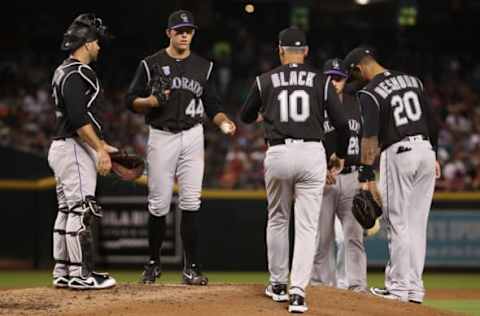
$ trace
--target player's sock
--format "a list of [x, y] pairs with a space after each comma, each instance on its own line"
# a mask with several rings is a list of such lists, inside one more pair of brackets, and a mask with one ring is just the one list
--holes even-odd
[[198, 249], [199, 241], [198, 231], [199, 223], [199, 211], [182, 211], [181, 234], [184, 248], [185, 256], [185, 264], [188, 268], [192, 263], [199, 264], [199, 253]]
[[152, 260], [158, 263], [160, 262], [160, 251], [163, 240], [165, 235], [166, 227], [166, 216], [160, 216], [160, 217], [150, 214], [149, 217], [148, 228], [148, 232], [150, 260]]

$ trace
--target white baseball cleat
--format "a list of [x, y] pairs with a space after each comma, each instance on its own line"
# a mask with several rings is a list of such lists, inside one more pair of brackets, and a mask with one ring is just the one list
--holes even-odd
[[274, 285], [270, 284], [265, 288], [265, 293], [268, 297], [272, 298], [273, 301], [280, 302], [284, 302], [288, 301], [289, 297], [288, 293], [287, 292], [287, 285], [285, 284], [278, 284]]
[[381, 297], [385, 299], [393, 300], [397, 300], [405, 302], [406, 300], [399, 296], [393, 294], [388, 291], [387, 289], [383, 288], [376, 288], [372, 287], [371, 289], [370, 287], [370, 293], [378, 297]]
[[116, 280], [110, 276], [106, 273], [91, 272], [93, 273], [88, 277], [72, 277], [68, 283], [68, 287], [72, 289], [84, 290], [101, 289], [107, 289], [112, 287], [116, 285]]
[[69, 276], [60, 276], [58, 277], [54, 277], [52, 283], [55, 288], [68, 288], [68, 284], [70, 279], [69, 280]]

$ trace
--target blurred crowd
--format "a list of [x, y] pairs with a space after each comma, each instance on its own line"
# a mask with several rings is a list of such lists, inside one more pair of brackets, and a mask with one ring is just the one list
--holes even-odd
[[[411, 53], [406, 50], [386, 55], [390, 57], [382, 63], [388, 67], [413, 73], [421, 78], [434, 107], [438, 122], [441, 126], [438, 157], [443, 169], [442, 177], [437, 182], [437, 190], [459, 191], [480, 189], [480, 64], [476, 65], [473, 58], [461, 54], [445, 56], [432, 56], [428, 53]], [[238, 123], [238, 133], [232, 138], [226, 137], [210, 123], [206, 121], [206, 165], [204, 182], [206, 187], [233, 189], [263, 189], [263, 159], [266, 148], [261, 126], [247, 126], [238, 121], [238, 112], [255, 76], [278, 65], [274, 44], [257, 39], [253, 32], [241, 28], [234, 38], [215, 40], [208, 49], [200, 49], [200, 53], [214, 60], [216, 66], [215, 75], [218, 88], [223, 100], [226, 111], [234, 117]], [[0, 62], [0, 145], [14, 147], [20, 150], [46, 156], [55, 124], [54, 106], [50, 94], [50, 80], [54, 69], [61, 60], [47, 59], [31, 56], [20, 60]], [[143, 116], [127, 111], [124, 104], [124, 94], [133, 73], [123, 79], [124, 85], [112, 87], [104, 79], [104, 130], [107, 139], [114, 145], [144, 154], [148, 130], [145, 126]], [[310, 62], [318, 66], [338, 52], [346, 53], [352, 47], [324, 46], [311, 48]], [[98, 72], [101, 79], [112, 78], [112, 74]]]

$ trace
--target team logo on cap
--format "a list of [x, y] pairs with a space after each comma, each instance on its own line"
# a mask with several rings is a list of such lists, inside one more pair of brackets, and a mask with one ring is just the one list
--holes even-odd
[[186, 23], [187, 21], [188, 23], [188, 17], [186, 13], [182, 13], [180, 16], [180, 17], [182, 20], [182, 21]]
[[333, 68], [335, 69], [339, 69], [340, 67], [339, 62], [337, 60], [333, 60], [332, 65]]
[[298, 46], [302, 43], [300, 41], [296, 41], [295, 44], [297, 46]]

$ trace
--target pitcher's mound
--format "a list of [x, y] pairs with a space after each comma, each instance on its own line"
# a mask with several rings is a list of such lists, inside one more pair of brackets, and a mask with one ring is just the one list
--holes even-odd
[[[157, 285], [121, 284], [112, 289], [93, 291], [75, 291], [66, 289], [38, 288], [5, 290], [0, 292], [0, 315], [111, 315], [115, 316], [128, 315], [193, 315], [197, 316], [218, 315], [238, 316], [242, 315], [290, 315], [287, 311], [287, 303], [277, 303], [263, 295], [264, 289], [263, 285], [249, 285], [215, 284], [204, 287], [197, 287], [178, 285]], [[446, 312], [415, 304], [390, 301], [364, 294], [357, 294], [350, 291], [319, 287], [311, 287], [308, 291], [307, 301], [309, 308], [307, 315], [382, 315], [416, 316], [425, 315], [453, 315], [453, 313]]]

